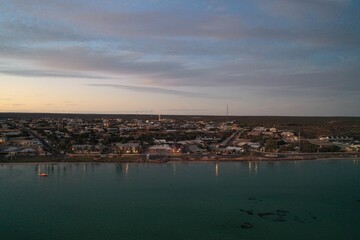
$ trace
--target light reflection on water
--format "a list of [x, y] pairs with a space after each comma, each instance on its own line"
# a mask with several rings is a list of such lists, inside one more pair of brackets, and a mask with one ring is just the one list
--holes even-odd
[[219, 164], [216, 160], [215, 169], [215, 176], [218, 177], [219, 175]]

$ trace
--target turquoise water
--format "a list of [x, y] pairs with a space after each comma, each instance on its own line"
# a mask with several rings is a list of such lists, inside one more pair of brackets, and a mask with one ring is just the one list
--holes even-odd
[[8, 240], [25, 239], [78, 239], [146, 239], [276, 239], [360, 239], [360, 161], [325, 160], [323, 161], [265, 162], [179, 163], [153, 164], [124, 164], [66, 163], [40, 166], [41, 171], [49, 173], [49, 177], [38, 177], [36, 164], [8, 164], [0, 165], [0, 239]]

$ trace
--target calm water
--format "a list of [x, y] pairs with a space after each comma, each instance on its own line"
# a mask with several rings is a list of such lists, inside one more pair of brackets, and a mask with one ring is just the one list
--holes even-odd
[[[8, 240], [17, 239], [68, 239], [86, 240], [97, 239], [207, 239], [347, 239], [360, 240], [360, 161], [342, 161], [326, 161], [235, 163], [178, 163], [156, 164], [92, 164], [92, 163], [40, 165], [41, 170], [49, 173], [49, 177], [38, 177], [35, 164], [20, 164], [0, 165], [0, 239]], [[247, 222], [254, 227], [247, 229], [242, 227]]]

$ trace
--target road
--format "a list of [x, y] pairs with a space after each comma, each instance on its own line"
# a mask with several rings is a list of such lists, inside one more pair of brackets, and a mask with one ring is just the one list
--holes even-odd
[[229, 137], [223, 141], [220, 145], [224, 147], [230, 146], [234, 144], [232, 143], [246, 130], [242, 129], [239, 129], [241, 130], [238, 130]]
[[25, 132], [32, 136], [38, 140], [43, 144], [45, 150], [49, 152], [56, 158], [63, 158], [64, 156], [64, 154], [61, 154], [60, 151], [53, 147], [43, 138], [32, 130], [28, 128], [23, 125], [19, 124], [16, 124], [16, 126], [20, 128]]

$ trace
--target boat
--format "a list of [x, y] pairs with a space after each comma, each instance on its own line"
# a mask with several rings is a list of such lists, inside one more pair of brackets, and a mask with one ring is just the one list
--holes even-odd
[[44, 177], [48, 177], [48, 174], [47, 173], [41, 172], [40, 166], [38, 166], [38, 176]]

